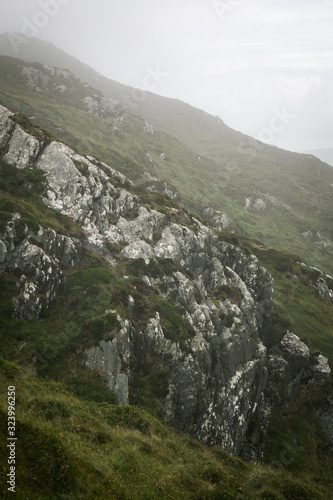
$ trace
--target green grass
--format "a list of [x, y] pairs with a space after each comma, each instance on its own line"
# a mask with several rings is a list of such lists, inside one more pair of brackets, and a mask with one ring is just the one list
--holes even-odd
[[[167, 359], [149, 355], [133, 372], [131, 403], [142, 408], [115, 406], [116, 396], [108, 389], [105, 373], [86, 371], [80, 363], [85, 350], [103, 340], [113, 340], [120, 326], [117, 315], [127, 318], [129, 295], [135, 298], [131, 321], [138, 332], [159, 312], [166, 338], [179, 342], [184, 351], [193, 332], [182, 316], [182, 309], [152, 291], [141, 279], [144, 274], [158, 278], [178, 270], [168, 258], [150, 262], [121, 260], [118, 255], [121, 245], [111, 249], [119, 265], [113, 269], [101, 258], [81, 248], [79, 269], [66, 272], [66, 285], [62, 295], [37, 324], [13, 319], [11, 302], [20, 270], [6, 269], [1, 275], [0, 300], [1, 350], [12, 363], [0, 361], [2, 387], [14, 382], [18, 389], [18, 428], [22, 444], [19, 452], [22, 498], [102, 498], [171, 498], [304, 499], [329, 498], [332, 487], [331, 460], [325, 448], [327, 441], [312, 415], [322, 394], [316, 392], [275, 410], [270, 424], [264, 459], [276, 468], [248, 466], [218, 450], [209, 449], [185, 436], [178, 436], [164, 427], [162, 405], [171, 368]], [[314, 350], [320, 350], [333, 363], [332, 331], [333, 317], [332, 305], [319, 296], [315, 286], [320, 273], [301, 266], [297, 262], [303, 260], [328, 270], [332, 269], [332, 250], [314, 246], [299, 235], [311, 224], [326, 235], [330, 226], [331, 201], [323, 187], [330, 182], [330, 174], [302, 158], [279, 152], [274, 157], [270, 148], [262, 150], [251, 170], [231, 175], [225, 168], [225, 161], [235, 158], [236, 137], [226, 130], [220, 145], [215, 141], [221, 132], [209, 140], [213, 128], [209, 117], [198, 114], [199, 124], [194, 121], [184, 135], [207, 125], [203, 140], [191, 145], [211, 156], [199, 162], [195, 153], [167, 134], [142, 135], [142, 118], [130, 116], [120, 138], [108, 136], [110, 124], [86, 113], [81, 99], [93, 91], [74, 81], [66, 97], [51, 92], [47, 101], [25, 86], [20, 75], [22, 64], [2, 59], [3, 78], [0, 83], [0, 100], [3, 104], [32, 115], [41, 110], [39, 124], [81, 151], [98, 156], [144, 185], [141, 173], [148, 170], [177, 188], [191, 210], [200, 210], [208, 205], [225, 210], [234, 220], [238, 234], [217, 233], [220, 239], [241, 246], [247, 252], [254, 253], [275, 278], [275, 310], [268, 336], [268, 348], [279, 342], [289, 328]], [[25, 225], [34, 230], [50, 227], [61, 233], [84, 239], [83, 231], [68, 218], [48, 209], [42, 201], [44, 174], [36, 169], [17, 170], [0, 161], [0, 233], [14, 212], [21, 213], [17, 241], [23, 237]], [[169, 220], [194, 229], [193, 217], [201, 219], [175, 201], [139, 188], [133, 189], [146, 208], [162, 211]], [[245, 198], [254, 185], [261, 190], [270, 190], [293, 208], [293, 214], [271, 207], [264, 213], [246, 213], [243, 208]], [[285, 466], [285, 443], [294, 443], [296, 433], [298, 445], [306, 450]], [[48, 142], [53, 136], [35, 128], [20, 113], [15, 119], [28, 131]], [[213, 299], [229, 297], [236, 304], [243, 298], [237, 289], [224, 288], [215, 291]], [[5, 427], [5, 407], [1, 399], [0, 424]], [[291, 161], [294, 169], [287, 189], [285, 184]], [[6, 450], [2, 443], [0, 450], [1, 463], [5, 465]], [[182, 119], [185, 124], [193, 111], [186, 107]], [[244, 233], [265, 242], [267, 246], [245, 237]], [[299, 185], [310, 191], [306, 197], [300, 194]], [[153, 155], [154, 165], [146, 158], [146, 150]], [[168, 116], [176, 128], [177, 113], [172, 117]], [[304, 415], [305, 408], [311, 408], [311, 415]], [[158, 158], [165, 151], [166, 161]], [[180, 111], [176, 102], [174, 111]]]
[[[218, 449], [210, 449], [188, 437], [177, 435], [141, 409], [129, 406], [121, 407], [106, 403], [87, 402], [78, 398], [58, 383], [41, 381], [22, 369], [0, 360], [0, 375], [1, 387], [15, 386], [17, 402], [16, 411], [16, 434], [18, 438], [16, 456], [17, 498], [32, 498], [39, 500], [47, 498], [128, 499], [234, 499], [256, 499], [260, 498], [316, 500], [329, 498], [323, 486], [311, 483], [301, 474], [296, 480], [288, 472], [261, 466], [249, 466]], [[11, 498], [6, 490], [5, 477], [7, 470], [7, 450], [6, 445], [7, 409], [2, 397], [0, 407], [1, 442], [0, 447], [1, 464], [0, 469], [2, 498]]]
[[[125, 125], [117, 136], [112, 135], [113, 123], [106, 119], [100, 119], [88, 113], [82, 99], [88, 95], [100, 97], [102, 89], [109, 97], [121, 100], [129, 90], [116, 83], [103, 79], [94, 82], [102, 88], [97, 90], [85, 86], [79, 81], [65, 81], [60, 77], [54, 79], [58, 85], [64, 84], [68, 87], [67, 92], [61, 93], [57, 90], [49, 90], [47, 100], [43, 93], [27, 88], [20, 72], [25, 63], [2, 57], [0, 61], [1, 72], [4, 76], [0, 83], [0, 102], [12, 110], [34, 117], [34, 122], [53, 136], [75, 148], [80, 152], [97, 157], [123, 173], [143, 187], [153, 184], [163, 187], [165, 180], [171, 189], [178, 191], [181, 199], [188, 208], [200, 213], [207, 207], [225, 211], [233, 221], [238, 233], [259, 239], [268, 245], [299, 255], [310, 263], [333, 275], [333, 247], [322, 247], [306, 239], [302, 233], [310, 229], [315, 235], [318, 231], [324, 237], [332, 241], [332, 196], [333, 172], [331, 168], [306, 155], [299, 155], [270, 147], [249, 139], [230, 129], [220, 120], [180, 102], [148, 94], [135, 111], [141, 114], [157, 128], [154, 136], [143, 133], [144, 122], [142, 118], [130, 113], [126, 114]], [[291, 207], [291, 212], [273, 206], [267, 201], [267, 210], [263, 213], [244, 211], [245, 197], [260, 197], [257, 191], [273, 195]], [[142, 177], [145, 171], [160, 178], [161, 182], [149, 182]], [[147, 151], [153, 158], [152, 164], [146, 156]], [[159, 157], [162, 151], [165, 155], [165, 161]], [[229, 168], [230, 162], [238, 168]]]

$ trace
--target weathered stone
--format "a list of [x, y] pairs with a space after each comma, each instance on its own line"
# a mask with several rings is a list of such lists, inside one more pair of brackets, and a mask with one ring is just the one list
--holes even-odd
[[[70, 217], [80, 225], [87, 235], [88, 242], [104, 256], [110, 259], [109, 243], [125, 246], [119, 255], [133, 259], [143, 258], [147, 264], [158, 257], [172, 260], [172, 272], [156, 277], [144, 277], [142, 281], [156, 293], [173, 303], [188, 326], [187, 338], [170, 340], [161, 319], [163, 311], [148, 319], [137, 332], [129, 319], [119, 319], [121, 326], [113, 339], [102, 342], [87, 350], [85, 363], [89, 368], [103, 370], [107, 375], [110, 387], [117, 395], [120, 404], [131, 402], [134, 370], [151, 358], [160, 360], [167, 373], [168, 394], [159, 401], [167, 422], [180, 431], [190, 433], [205, 442], [223, 447], [235, 455], [242, 455], [258, 461], [262, 455], [265, 430], [269, 412], [263, 395], [267, 380], [265, 340], [273, 307], [274, 283], [268, 272], [260, 266], [256, 257], [245, 255], [241, 249], [220, 240], [213, 230], [192, 218], [191, 228], [174, 222], [162, 213], [141, 206], [140, 199], [124, 187], [132, 185], [126, 177], [91, 157], [85, 158], [61, 143], [53, 142], [37, 156], [36, 166], [46, 173], [47, 192], [45, 200], [48, 206]], [[76, 243], [49, 230], [42, 230], [35, 236], [41, 247], [30, 245], [28, 233], [19, 244], [15, 243], [15, 221], [3, 241], [20, 268], [32, 271], [29, 261], [37, 273], [28, 278], [23, 274], [18, 283], [18, 297], [14, 303], [18, 315], [35, 319], [43, 307], [48, 307], [61, 288], [63, 280], [59, 261], [72, 268], [77, 262]], [[248, 440], [254, 420], [262, 422], [263, 430], [257, 441], [256, 449], [252, 452]], [[127, 314], [130, 319], [136, 304], [130, 301], [127, 307]], [[40, 308], [38, 298], [47, 297]], [[113, 178], [122, 183], [121, 187], [112, 183]]]
[[54, 85], [52, 79], [46, 74], [41, 71], [34, 68], [28, 67], [24, 67], [21, 74], [27, 77], [27, 86], [28, 86], [38, 91], [47, 90], [51, 89]]
[[267, 367], [269, 371], [270, 377], [275, 379], [277, 380], [281, 380], [281, 379], [284, 375], [288, 366], [288, 362], [281, 356], [277, 355], [269, 355], [267, 361]]
[[321, 278], [319, 278], [317, 285], [318, 290], [320, 295], [327, 300], [331, 302], [333, 302], [333, 290], [329, 288], [325, 280]]
[[318, 385], [325, 385], [329, 383], [331, 378], [331, 369], [328, 362], [328, 359], [321, 354], [319, 354], [312, 362], [310, 368], [314, 376], [314, 382]]
[[309, 349], [299, 338], [299, 337], [292, 333], [288, 332], [284, 337], [281, 342], [281, 346], [285, 356], [289, 359], [295, 364], [303, 366], [307, 366], [309, 362], [310, 358], [310, 354]]
[[0, 264], [4, 262], [6, 262], [5, 261], [7, 257], [7, 248], [5, 244], [1, 239], [0, 242]]
[[117, 337], [109, 341], [103, 341], [97, 346], [86, 351], [86, 357], [84, 362], [87, 367], [92, 370], [97, 369], [105, 372], [108, 378], [108, 384], [110, 388], [116, 395], [120, 405], [125, 405], [129, 403], [129, 382], [130, 372], [128, 366], [130, 365], [132, 354], [132, 329], [128, 320], [123, 321], [118, 315], [118, 320], [121, 324], [122, 328], [118, 332]]
[[15, 123], [11, 120], [10, 121], [10, 116], [14, 113], [12, 113], [7, 109], [0, 105], [0, 148], [4, 148], [7, 145], [11, 138], [12, 132], [15, 127]]
[[8, 153], [4, 156], [4, 160], [9, 163], [16, 166], [18, 168], [26, 168], [32, 165], [37, 157], [40, 150], [40, 146], [39, 141], [34, 138], [30, 135], [25, 132], [18, 126], [16, 126], [12, 135], [11, 139], [9, 143], [9, 149]]

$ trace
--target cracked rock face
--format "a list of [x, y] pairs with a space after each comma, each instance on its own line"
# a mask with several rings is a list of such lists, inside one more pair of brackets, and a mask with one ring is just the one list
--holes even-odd
[[[158, 401], [166, 422], [179, 431], [193, 435], [205, 443], [222, 447], [232, 454], [254, 461], [262, 459], [265, 434], [270, 415], [270, 403], [264, 396], [269, 377], [279, 381], [291, 368], [298, 372], [292, 384], [296, 388], [303, 372], [312, 374], [311, 383], [322, 385], [330, 381], [331, 371], [326, 358], [321, 355], [311, 355], [307, 346], [294, 334], [287, 332], [279, 347], [279, 354], [267, 355], [265, 346], [273, 309], [274, 284], [271, 275], [259, 265], [257, 258], [224, 241], [211, 229], [188, 215], [188, 225], [175, 222], [171, 216], [143, 206], [139, 197], [131, 192], [132, 183], [122, 174], [92, 157], [79, 156], [70, 148], [56, 141], [46, 146], [25, 132], [11, 120], [11, 113], [0, 105], [0, 147], [5, 149], [5, 160], [15, 168], [38, 168], [45, 172], [46, 186], [45, 203], [53, 209], [72, 218], [85, 232], [89, 248], [103, 256], [112, 265], [118, 265], [109, 247], [118, 247], [117, 258], [142, 259], [148, 264], [161, 258], [171, 259], [173, 266], [169, 273], [158, 277], [142, 276], [141, 280], [150, 291], [177, 307], [190, 333], [182, 340], [172, 337], [162, 324], [162, 311], [145, 318], [145, 325], [134, 327], [135, 299], [129, 295], [125, 318], [117, 316], [119, 328], [107, 339], [86, 350], [83, 362], [87, 368], [101, 370], [106, 374], [109, 388], [116, 394], [119, 404], [136, 404], [134, 379], [137, 371], [151, 359], [158, 359], [166, 374], [167, 391]], [[33, 233], [27, 226], [18, 238], [17, 225], [21, 215], [15, 213], [0, 236], [0, 271], [18, 268], [21, 272], [17, 282], [17, 295], [12, 299], [16, 318], [36, 320], [61, 292], [65, 281], [63, 269], [75, 269], [79, 262], [79, 241], [46, 228]], [[211, 216], [220, 227], [230, 223], [222, 212], [211, 212]], [[331, 429], [331, 412], [321, 416], [327, 428]], [[111, 102], [109, 112], [117, 112], [117, 107]], [[247, 199], [247, 208], [251, 209], [252, 199]], [[258, 202], [258, 210], [263, 210], [263, 204]], [[90, 100], [87, 105], [96, 106]]]
[[[167, 374], [167, 393], [159, 402], [167, 422], [182, 432], [190, 433], [206, 443], [223, 447], [232, 454], [260, 460], [263, 452], [264, 430], [270, 416], [263, 395], [267, 380], [265, 341], [273, 308], [273, 280], [267, 271], [259, 265], [256, 257], [245, 255], [242, 250], [220, 239], [213, 230], [188, 215], [188, 226], [176, 222], [169, 216], [142, 206], [139, 197], [130, 192], [131, 183], [123, 175], [91, 157], [83, 157], [61, 143], [54, 141], [43, 149], [21, 133], [16, 133], [7, 111], [3, 107], [0, 111], [0, 137], [13, 153], [6, 160], [18, 168], [33, 161], [34, 167], [45, 171], [46, 189], [45, 203], [50, 207], [72, 218], [85, 231], [89, 243], [116, 266], [109, 249], [109, 243], [124, 246], [118, 256], [133, 259], [143, 258], [146, 263], [158, 258], [171, 259], [177, 269], [157, 278], [143, 275], [142, 280], [152, 291], [178, 307], [191, 332], [186, 341], [172, 340], [164, 329], [159, 312], [147, 318], [144, 326], [136, 330], [131, 319], [134, 298], [128, 306], [128, 318], [120, 318], [121, 327], [112, 340], [104, 341], [86, 351], [85, 363], [88, 368], [103, 370], [107, 375], [109, 386], [116, 394], [120, 404], [133, 403], [133, 373], [150, 358], [160, 359]], [[18, 246], [15, 242], [15, 220], [1, 239], [0, 258], [4, 267], [14, 261], [23, 271], [18, 283], [17, 316], [36, 319], [44, 307], [49, 307], [54, 297], [59, 293], [64, 280], [60, 264], [72, 268], [77, 265], [77, 242], [45, 229], [34, 235], [40, 246], [29, 243], [29, 229]], [[255, 421], [262, 422], [263, 434], [255, 447], [250, 445], [251, 424]], [[41, 307], [37, 299], [43, 296], [47, 297]]]
[[281, 342], [281, 346], [287, 358], [291, 359], [295, 363], [305, 366], [309, 363], [310, 355], [309, 349], [306, 344], [300, 341], [299, 337], [292, 333], [288, 332], [284, 337]]
[[[78, 254], [75, 241], [66, 236], [58, 235], [54, 231], [40, 229], [36, 235], [26, 226], [23, 235], [19, 236], [16, 226], [21, 218], [20, 214], [13, 214], [12, 220], [7, 223], [6, 230], [0, 237], [0, 271], [18, 269], [22, 272], [16, 283], [17, 292], [12, 302], [15, 316], [17, 318], [35, 321], [39, 319], [41, 313], [47, 309], [62, 291], [65, 281], [59, 260], [63, 263], [64, 267], [75, 268], [78, 263]], [[30, 237], [41, 244], [40, 246], [30, 243]]]

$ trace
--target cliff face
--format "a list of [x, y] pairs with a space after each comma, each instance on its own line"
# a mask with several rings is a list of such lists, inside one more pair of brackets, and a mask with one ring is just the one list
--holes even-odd
[[[265, 430], [271, 409], [264, 396], [268, 378], [265, 342], [273, 309], [273, 281], [269, 273], [259, 265], [256, 257], [225, 241], [213, 230], [179, 209], [173, 209], [165, 213], [149, 208], [134, 191], [134, 185], [125, 176], [93, 158], [80, 156], [68, 147], [55, 141], [48, 143], [31, 136], [14, 123], [8, 110], [0, 106], [0, 146], [4, 160], [15, 168], [39, 169], [45, 173], [45, 205], [68, 216], [82, 228], [86, 235], [86, 241], [79, 241], [46, 228], [19, 230], [20, 213], [13, 214], [0, 238], [0, 270], [14, 268], [18, 269], [17, 294], [12, 300], [16, 318], [36, 320], [61, 292], [65, 281], [64, 270], [76, 268], [79, 261], [79, 250], [82, 245], [106, 259], [110, 266], [119, 267], [122, 262], [130, 263], [132, 269], [139, 269], [135, 296], [128, 296], [122, 310], [106, 310], [104, 314], [116, 314], [120, 327], [112, 339], [103, 340], [86, 349], [81, 363], [90, 369], [98, 369], [106, 374], [109, 387], [117, 396], [119, 404], [136, 404], [140, 395], [139, 375], [147, 371], [156, 377], [156, 384], [162, 386], [155, 401], [162, 411], [166, 422], [179, 431], [192, 434], [205, 443], [221, 446], [232, 454], [251, 460], [261, 460]], [[153, 295], [158, 307], [139, 320], [141, 294]], [[248, 445], [256, 421], [256, 443]]]

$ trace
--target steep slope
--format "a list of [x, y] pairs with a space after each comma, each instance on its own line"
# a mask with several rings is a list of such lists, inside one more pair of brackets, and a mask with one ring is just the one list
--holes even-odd
[[[107, 79], [51, 45], [34, 39], [20, 46], [19, 57], [54, 64], [71, 69], [75, 74], [103, 92], [105, 96], [119, 102], [132, 112], [143, 116], [148, 123], [148, 130], [155, 130], [154, 136], [147, 134], [144, 140], [138, 132], [138, 123], [127, 130], [144, 148], [144, 155], [137, 155], [133, 163], [118, 167], [128, 176], [137, 182], [139, 173], [144, 171], [161, 181], [155, 188], [162, 191], [165, 181], [172, 192], [178, 192], [188, 207], [202, 214], [204, 209], [209, 207], [227, 214], [233, 220], [235, 229], [260, 240], [271, 246], [294, 253], [332, 274], [332, 259], [333, 253], [331, 229], [333, 170], [310, 155], [301, 155], [284, 151], [261, 143], [230, 129], [219, 119], [179, 101], [165, 98], [146, 92], [138, 100], [133, 89]], [[105, 139], [111, 135], [109, 130], [99, 124], [94, 135], [83, 137], [85, 131], [75, 122], [66, 130], [83, 141], [80, 145], [92, 142], [91, 153], [107, 162], [111, 160], [110, 149], [119, 151], [121, 139], [113, 139], [106, 152]], [[23, 107], [30, 116], [35, 115], [33, 110], [42, 106], [30, 94], [28, 100], [34, 104], [29, 114], [27, 103], [1, 94], [2, 103], [17, 110]], [[55, 122], [51, 132], [64, 141], [56, 129], [61, 125], [57, 115], [44, 107], [44, 114]], [[0, 39], [0, 50], [5, 54], [14, 54], [7, 37], [3, 35]], [[49, 129], [51, 124], [37, 116], [36, 123]], [[62, 121], [68, 124], [68, 115], [62, 115]]]
[[[216, 444], [223, 442], [226, 449], [237, 455], [245, 454], [247, 430], [253, 418], [261, 418], [265, 374], [264, 370], [266, 351], [260, 339], [264, 338], [272, 309], [273, 284], [269, 274], [259, 266], [255, 256], [248, 257], [196, 220], [176, 209], [163, 213], [145, 207], [139, 197], [122, 187], [115, 187], [111, 180], [130, 186], [126, 178], [103, 163], [77, 155], [69, 148], [57, 142], [47, 144], [27, 134], [11, 120], [11, 113], [1, 108], [1, 146], [8, 150], [3, 159], [17, 168], [36, 168], [45, 172], [46, 188], [44, 199], [48, 207], [67, 215], [81, 226], [87, 236], [87, 245], [117, 268], [117, 258], [127, 259], [127, 266], [137, 279], [128, 281], [119, 277], [110, 289], [110, 310], [100, 311], [97, 322], [119, 324], [119, 332], [107, 340], [103, 340], [85, 353], [83, 362], [90, 368], [105, 371], [111, 388], [121, 404], [135, 403], [141, 397], [138, 382], [146, 364], [150, 363], [163, 374], [165, 387], [159, 399], [166, 421], [179, 430], [191, 433], [207, 443]], [[63, 286], [63, 277], [57, 261], [60, 257], [68, 269], [77, 267], [78, 246], [73, 239], [64, 241], [45, 229], [29, 233], [29, 226], [20, 234], [20, 214], [15, 214], [6, 225], [1, 242], [3, 250], [2, 268], [15, 267], [29, 270], [30, 275], [22, 274], [16, 283], [17, 291], [13, 304], [17, 318], [35, 320], [48, 308]], [[114, 290], [114, 284], [125, 287], [118, 298]], [[116, 279], [106, 273], [106, 280], [111, 283]], [[31, 244], [31, 237], [40, 245]], [[154, 267], [160, 261], [160, 269]], [[141, 296], [145, 290], [146, 300]]]
[[325, 148], [327, 149], [319, 149], [306, 151], [303, 153], [315, 156], [321, 160], [322, 162], [326, 162], [328, 164], [332, 167], [333, 167], [333, 149], [329, 149]]
[[[71, 481], [65, 470], [58, 486], [66, 491], [87, 490], [87, 481], [82, 479], [83, 470], [94, 468], [105, 479], [110, 496], [122, 486], [110, 479], [110, 470], [122, 470], [122, 474], [141, 473], [141, 468], [133, 465], [142, 459], [135, 443], [131, 472], [117, 466], [117, 447], [113, 446], [113, 460], [106, 458], [107, 468], [96, 462], [96, 448], [83, 445], [85, 439], [105, 444], [116, 438], [105, 421], [131, 428], [132, 417], [135, 430], [155, 427], [152, 438], [144, 444], [156, 450], [155, 432], [164, 431], [146, 416], [135, 411], [109, 408], [110, 403], [141, 405], [177, 429], [252, 461], [261, 459], [271, 410], [279, 398], [287, 404], [285, 393], [299, 405], [290, 418], [301, 413], [305, 405], [314, 405], [320, 413], [316, 420], [311, 412], [312, 445], [306, 444], [313, 477], [319, 474], [321, 484], [330, 483], [329, 472], [313, 458], [319, 453], [327, 465], [331, 457], [319, 448], [318, 442], [331, 443], [320, 431], [319, 417], [329, 426], [332, 416], [324, 401], [330, 390], [330, 371], [326, 358], [317, 352], [310, 352], [296, 336], [285, 335], [288, 319], [282, 324], [273, 324], [272, 278], [245, 247], [255, 249], [266, 258], [272, 253], [245, 239], [241, 242], [229, 233], [215, 232], [170, 199], [137, 188], [122, 174], [96, 159], [80, 155], [26, 122], [29, 134], [17, 123], [25, 120], [1, 107], [0, 133], [1, 161], [0, 228], [1, 306], [2, 347], [7, 358], [35, 371], [39, 376], [60, 382], [84, 400], [109, 403], [105, 406], [87, 405], [103, 431], [92, 433], [92, 422], [82, 421], [85, 404], [65, 394], [56, 397], [52, 388], [31, 379], [34, 397], [24, 402], [24, 417], [19, 421], [26, 443], [31, 443], [32, 421], [39, 414], [47, 444], [56, 467], [62, 455], [80, 483]], [[287, 488], [306, 498], [325, 498], [325, 491], [304, 482], [283, 484], [281, 475], [274, 486], [262, 488], [263, 499], [270, 492], [287, 499]], [[245, 476], [233, 489], [234, 479], [223, 481], [223, 464], [215, 465], [215, 485], [211, 490], [212, 497], [228, 493], [232, 499], [245, 490], [253, 494]], [[328, 316], [333, 314], [327, 298], [320, 299], [316, 285], [319, 277], [311, 269], [308, 273], [314, 281], [301, 292], [313, 301], [325, 301]], [[198, 481], [189, 485], [186, 494], [193, 497], [194, 484], [200, 485], [199, 499], [209, 487], [200, 473]], [[289, 258], [286, 280], [292, 270], [294, 285], [303, 268]], [[68, 453], [74, 446], [94, 454], [90, 465], [78, 454]], [[331, 283], [326, 276], [320, 276], [322, 293], [326, 289], [329, 299]], [[50, 420], [65, 437], [65, 445], [51, 431]], [[5, 373], [20, 377], [13, 367], [6, 363], [1, 365]], [[102, 494], [95, 483], [92, 499]], [[56, 483], [52, 470], [43, 473]], [[301, 464], [297, 472], [303, 474], [308, 464]], [[303, 436], [297, 435], [299, 447], [303, 447]], [[132, 485], [137, 489], [140, 482], [137, 476]], [[276, 441], [272, 440], [271, 450], [276, 450]], [[153, 477], [150, 488], [158, 487]], [[31, 457], [33, 465], [38, 463], [37, 457]], [[182, 452], [188, 456], [187, 444]], [[126, 448], [126, 461], [131, 450]], [[131, 494], [122, 489], [124, 497]]]
[[[300, 477], [294, 477], [284, 470], [274, 470], [269, 467], [248, 465], [218, 449], [210, 449], [196, 441], [185, 436], [179, 436], [142, 410], [128, 406], [122, 407], [101, 403], [83, 401], [69, 393], [62, 384], [38, 380], [25, 370], [0, 359], [0, 382], [2, 387], [18, 387], [17, 397], [20, 401], [20, 409], [17, 413], [17, 429], [20, 440], [16, 450], [17, 468], [16, 497], [38, 500], [63, 498], [70, 499], [112, 500], [116, 498], [124, 500], [134, 500], [146, 498], [164, 500], [177, 498], [192, 500], [225, 498], [243, 500], [275, 498], [299, 498], [311, 500], [327, 500], [327, 490]], [[0, 445], [0, 492], [3, 498], [10, 498], [14, 494], [7, 490], [6, 480], [7, 448]], [[7, 428], [7, 409], [1, 399], [0, 408], [0, 429], [5, 435]]]

